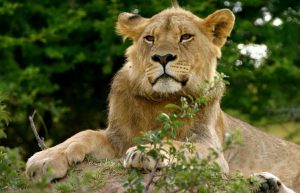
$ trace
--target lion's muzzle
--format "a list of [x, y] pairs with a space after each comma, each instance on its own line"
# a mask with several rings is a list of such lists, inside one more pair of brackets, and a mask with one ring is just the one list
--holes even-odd
[[165, 67], [168, 63], [177, 59], [177, 56], [172, 54], [167, 54], [162, 56], [157, 54], [154, 55], [150, 58], [155, 62], [156, 62], [160, 63], [165, 69]]

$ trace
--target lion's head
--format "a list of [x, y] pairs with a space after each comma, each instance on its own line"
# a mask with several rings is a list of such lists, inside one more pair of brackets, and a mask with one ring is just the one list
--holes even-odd
[[155, 15], [151, 18], [145, 18], [136, 14], [126, 13], [120, 13], [117, 24], [117, 31], [125, 38], [129, 38], [133, 40], [133, 44], [127, 49], [127, 66], [129, 71], [131, 83], [135, 91], [142, 95], [152, 95], [167, 96], [178, 93], [190, 94], [195, 90], [195, 86], [203, 84], [203, 82], [212, 80], [216, 72], [216, 63], [217, 59], [221, 54], [220, 49], [224, 44], [232, 29], [235, 19], [233, 14], [230, 10], [224, 9], [215, 12], [204, 19], [199, 18], [190, 12], [178, 7], [172, 7], [161, 12]]

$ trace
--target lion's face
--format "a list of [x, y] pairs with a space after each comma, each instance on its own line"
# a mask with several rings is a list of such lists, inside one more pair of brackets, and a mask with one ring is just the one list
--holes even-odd
[[227, 10], [223, 10], [216, 12], [205, 19], [200, 19], [191, 13], [180, 8], [171, 8], [161, 12], [149, 19], [144, 18], [140, 16], [128, 13], [124, 13], [120, 14], [117, 27], [119, 32], [125, 37], [129, 37], [133, 40], [133, 44], [127, 51], [128, 63], [131, 79], [134, 83], [133, 85], [142, 93], [149, 95], [153, 94], [168, 95], [180, 92], [186, 93], [191, 90], [194, 90], [197, 85], [201, 85], [206, 80], [211, 81], [215, 73], [217, 57], [220, 57], [220, 47], [225, 43], [226, 37], [230, 34], [234, 20], [233, 14]]

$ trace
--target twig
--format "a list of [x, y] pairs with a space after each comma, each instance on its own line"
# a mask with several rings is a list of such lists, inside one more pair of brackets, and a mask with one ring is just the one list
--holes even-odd
[[33, 116], [29, 116], [30, 124], [33, 132], [38, 143], [38, 145], [42, 150], [47, 149], [47, 147], [44, 142], [44, 139], [40, 137], [37, 131], [37, 129], [35, 125], [33, 120], [36, 113], [36, 111], [34, 111], [32, 115]]
[[144, 193], [148, 193], [151, 183], [152, 183], [155, 176], [157, 170], [158, 164], [159, 161], [157, 159], [153, 169], [152, 170], [150, 174], [150, 177], [143, 192]]
[[172, 0], [172, 6], [175, 8], [179, 8], [179, 4], [177, 0]]

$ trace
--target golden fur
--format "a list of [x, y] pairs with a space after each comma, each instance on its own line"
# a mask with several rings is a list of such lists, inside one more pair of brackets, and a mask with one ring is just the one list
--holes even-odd
[[[221, 49], [231, 32], [235, 18], [231, 11], [224, 9], [215, 12], [204, 19], [200, 18], [185, 10], [178, 7], [174, 7], [165, 10], [148, 19], [129, 13], [120, 13], [117, 24], [117, 30], [123, 37], [132, 39], [133, 43], [126, 51], [127, 62], [115, 76], [112, 83], [109, 98], [109, 121], [108, 128], [104, 131], [94, 131], [88, 130], [79, 133], [60, 144], [49, 149], [34, 154], [27, 162], [27, 175], [32, 178], [37, 178], [45, 174], [46, 168], [50, 165], [53, 169], [53, 178], [59, 178], [65, 175], [70, 164], [82, 161], [87, 153], [99, 159], [123, 156], [126, 151], [130, 153], [136, 150], [131, 139], [140, 135], [140, 131], [147, 130], [155, 130], [160, 128], [160, 123], [156, 122], [156, 117], [159, 112], [166, 111], [164, 106], [169, 103], [176, 103], [181, 96], [190, 95], [198, 97], [197, 85], [204, 86], [204, 81], [212, 81], [217, 74], [216, 70], [217, 58], [221, 57]], [[208, 148], [221, 149], [225, 132], [241, 127], [241, 133], [245, 143], [222, 154], [218, 160], [224, 172], [233, 172], [239, 169], [245, 176], [257, 172], [268, 171], [279, 177], [284, 183], [297, 191], [300, 191], [300, 148], [296, 145], [273, 137], [263, 133], [249, 125], [227, 115], [220, 108], [220, 101], [225, 87], [221, 86], [218, 90], [212, 93], [210, 103], [201, 109], [193, 121], [187, 124], [178, 131], [177, 141], [173, 143], [179, 144], [187, 138], [194, 136], [197, 151], [201, 154], [207, 154]], [[124, 167], [152, 167], [148, 163], [136, 164], [141, 160], [125, 159]]]

